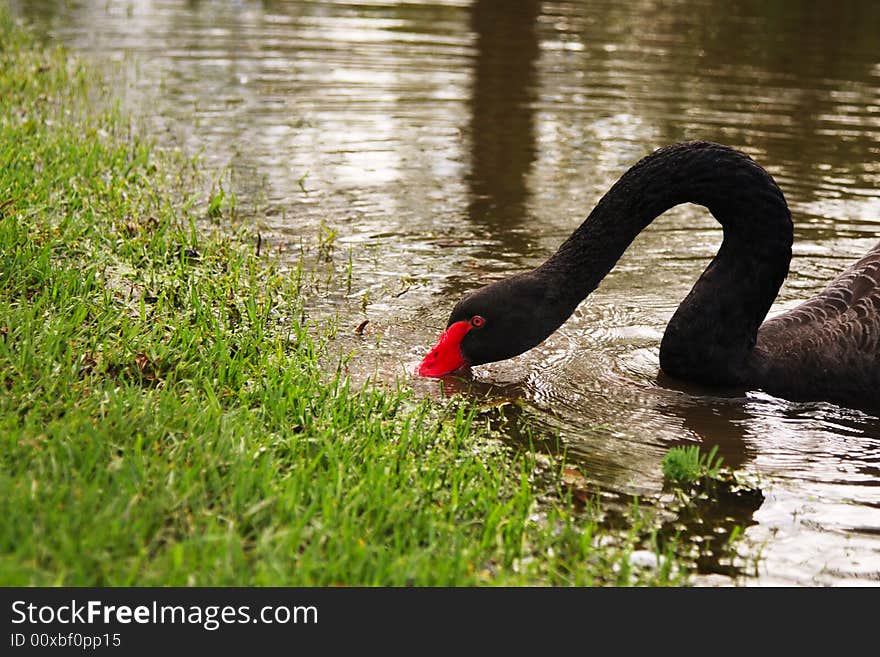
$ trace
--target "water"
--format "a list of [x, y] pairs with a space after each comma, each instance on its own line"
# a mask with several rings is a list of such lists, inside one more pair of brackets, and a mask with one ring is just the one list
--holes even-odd
[[[406, 379], [423, 394], [437, 394], [438, 382], [411, 378], [412, 369], [437, 337], [454, 302], [469, 289], [543, 262], [627, 167], [658, 146], [685, 139], [711, 139], [744, 149], [771, 172], [785, 192], [796, 222], [793, 270], [770, 314], [795, 306], [877, 242], [880, 228], [880, 7], [875, 3], [726, 2], [437, 0], [318, 2], [274, 0], [10, 0], [13, 10], [53, 37], [123, 71], [118, 92], [149, 130], [163, 141], [201, 154], [219, 177], [227, 169], [242, 207], [248, 207], [268, 249], [296, 254], [298, 241], [335, 233], [330, 267], [343, 272], [351, 255], [353, 274], [350, 292], [318, 295], [311, 310], [314, 315], [340, 314], [340, 349], [356, 351], [349, 368], [356, 379]], [[658, 375], [658, 345], [668, 319], [721, 242], [716, 224], [702, 209], [687, 205], [669, 212], [639, 237], [606, 281], [546, 344], [514, 360], [483, 367], [451, 385], [490, 404], [517, 399], [516, 412], [539, 436], [558, 436], [594, 481], [621, 495], [658, 496], [662, 485], [659, 458], [675, 443], [717, 444], [727, 463], [757, 475], [765, 498], [759, 506], [733, 512], [761, 565], [734, 580], [745, 584], [876, 584], [880, 579], [880, 419], [829, 404], [796, 404], [755, 392], [734, 399], [682, 388]], [[726, 583], [726, 578], [707, 574], [702, 583]], [[369, 319], [363, 337], [349, 329]]]

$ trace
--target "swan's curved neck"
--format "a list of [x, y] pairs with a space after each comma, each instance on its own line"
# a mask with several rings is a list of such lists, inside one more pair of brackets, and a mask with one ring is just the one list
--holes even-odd
[[702, 142], [675, 145], [655, 152], [636, 164], [611, 188], [580, 227], [539, 270], [556, 280], [567, 289], [572, 309], [598, 286], [636, 236], [655, 218], [675, 205], [688, 202], [706, 206], [723, 227], [723, 242], [721, 248], [669, 322], [661, 346], [661, 368], [670, 375], [716, 386], [746, 384], [758, 364], [753, 353], [757, 332], [787, 274], [791, 257], [792, 223], [783, 194], [770, 175], [747, 156], [725, 146]]

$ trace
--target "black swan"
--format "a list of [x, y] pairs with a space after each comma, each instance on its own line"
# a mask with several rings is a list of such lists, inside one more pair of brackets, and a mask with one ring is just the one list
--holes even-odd
[[580, 227], [541, 266], [475, 290], [456, 304], [438, 343], [425, 357], [417, 371], [422, 376], [439, 377], [463, 367], [511, 358], [538, 345], [566, 321], [581, 301], [596, 288], [637, 235], [655, 218], [673, 206], [687, 202], [706, 206], [723, 227], [723, 241], [718, 252], [670, 320], [660, 345], [660, 368], [669, 376], [706, 386], [758, 389], [792, 400], [826, 400], [864, 409], [880, 410], [880, 244], [834, 280], [818, 296], [762, 324], [788, 272], [793, 238], [792, 220], [784, 196], [772, 177], [748, 156], [729, 147], [706, 141], [670, 145], [647, 156], [627, 171], [604, 196]]

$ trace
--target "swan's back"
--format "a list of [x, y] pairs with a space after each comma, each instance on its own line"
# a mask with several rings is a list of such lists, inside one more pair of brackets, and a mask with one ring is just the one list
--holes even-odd
[[795, 399], [826, 399], [880, 410], [880, 243], [869, 253], [831, 282], [819, 295], [789, 311], [764, 323], [759, 330], [755, 352], [761, 359], [758, 385], [769, 392]]

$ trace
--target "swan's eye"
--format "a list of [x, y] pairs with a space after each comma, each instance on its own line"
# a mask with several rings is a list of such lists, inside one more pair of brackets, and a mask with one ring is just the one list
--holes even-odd
[[485, 325], [486, 321], [482, 316], [476, 315], [471, 318], [470, 323], [473, 328], [479, 329]]

